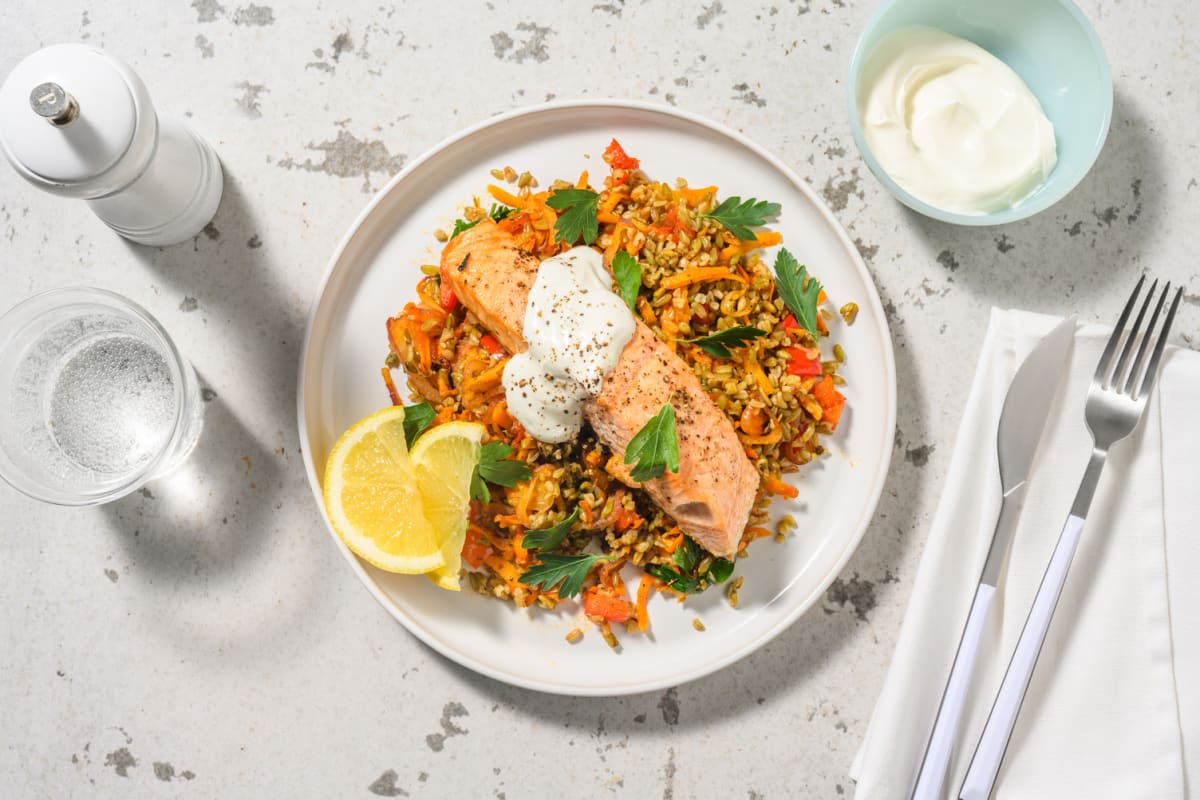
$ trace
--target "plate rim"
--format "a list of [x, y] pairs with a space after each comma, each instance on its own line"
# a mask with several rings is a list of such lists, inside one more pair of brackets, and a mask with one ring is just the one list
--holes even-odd
[[602, 108], [658, 114], [691, 123], [723, 136], [760, 157], [804, 194], [835, 234], [870, 293], [867, 300], [880, 326], [880, 342], [884, 365], [887, 405], [884, 432], [889, 441], [894, 436], [897, 413], [896, 365], [890, 328], [874, 279], [848, 234], [826, 203], [789, 165], [741, 132], [696, 113], [659, 103], [615, 98], [580, 98], [558, 100], [521, 107], [480, 120], [442, 139], [404, 167], [376, 192], [347, 228], [326, 265], [308, 311], [300, 353], [297, 381], [297, 425], [307, 479], [327, 532], [364, 587], [386, 611], [412, 635], [439, 654], [464, 667], [499, 682], [543, 693], [579, 697], [613, 697], [644, 693], [681, 685], [714, 673], [755, 652], [782, 633], [811, 608], [843, 570], [860, 545], [877, 512], [893, 454], [887, 446], [875, 472], [864, 515], [833, 568], [817, 588], [762, 633], [711, 662], [690, 669], [671, 678], [650, 679], [618, 687], [586, 687], [549, 683], [498, 670], [468, 654], [444, 645], [389, 599], [360, 561], [334, 531], [324, 510], [324, 499], [307, 432], [305, 388], [309, 355], [318, 310], [348, 246], [377, 208], [397, 186], [426, 163], [467, 138], [519, 118], [553, 111]]

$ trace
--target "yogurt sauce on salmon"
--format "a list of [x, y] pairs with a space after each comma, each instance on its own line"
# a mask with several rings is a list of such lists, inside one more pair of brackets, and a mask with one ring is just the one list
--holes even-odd
[[581, 245], [541, 263], [526, 308], [522, 331], [528, 350], [512, 357], [506, 365], [502, 378], [510, 414], [537, 440], [553, 444], [574, 438], [581, 426], [583, 402], [601, 393], [604, 377], [617, 365], [619, 357], [635, 331], [635, 323], [625, 303], [612, 289], [612, 279], [604, 268], [601, 253]]

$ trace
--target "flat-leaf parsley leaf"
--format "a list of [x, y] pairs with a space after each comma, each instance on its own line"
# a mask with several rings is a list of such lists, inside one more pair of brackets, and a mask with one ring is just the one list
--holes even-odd
[[526, 462], [509, 458], [513, 452], [511, 447], [503, 442], [492, 441], [484, 444], [480, 449], [479, 460], [472, 476], [470, 491], [471, 499], [490, 503], [491, 497], [487, 482], [510, 488], [518, 482], [532, 478], [532, 470]]
[[560, 189], [553, 192], [546, 200], [546, 205], [555, 210], [562, 212], [555, 224], [555, 240], [573, 245], [582, 237], [585, 244], [591, 244], [598, 235], [597, 207], [600, 195], [595, 192], [585, 189]]
[[794, 314], [798, 323], [816, 338], [820, 335], [817, 324], [817, 310], [818, 298], [822, 288], [820, 282], [809, 276], [804, 265], [800, 265], [786, 248], [781, 248], [776, 257], [774, 264], [777, 290], [786, 305]]
[[625, 453], [624, 464], [637, 463], [631, 471], [631, 477], [635, 480], [641, 482], [662, 476], [666, 469], [677, 473], [679, 469], [679, 453], [676, 429], [676, 421], [674, 409], [670, 404], [665, 404], [659, 412], [646, 423], [630, 441]]
[[743, 202], [737, 195], [728, 198], [710, 212], [697, 216], [712, 219], [723, 225], [740, 240], [754, 240], [757, 234], [749, 228], [764, 225], [767, 219], [777, 214], [780, 210], [780, 204], [766, 201], [757, 201], [754, 197]]
[[715, 358], [727, 359], [732, 357], [730, 347], [742, 347], [752, 340], [766, 335], [765, 331], [752, 326], [737, 326], [702, 337], [682, 341], [697, 345], [705, 352]]
[[411, 449], [416, 440], [430, 425], [436, 416], [436, 412], [428, 402], [422, 402], [416, 405], [404, 407], [404, 419], [402, 425], [407, 447]]
[[600, 561], [611, 560], [611, 556], [605, 556], [594, 554], [570, 555], [542, 554], [538, 556], [541, 562], [527, 570], [519, 578], [520, 582], [532, 587], [540, 585], [543, 591], [550, 591], [557, 585], [559, 598], [571, 598], [581, 591], [583, 583], [594, 564]]
[[637, 297], [642, 283], [642, 269], [635, 259], [624, 250], [618, 250], [612, 261], [613, 274], [621, 297], [629, 307], [631, 311], [635, 311]]
[[522, 539], [521, 546], [526, 549], [552, 550], [558, 547], [565, 538], [574, 524], [579, 521], [580, 513], [577, 506], [566, 519], [548, 528], [533, 530], [527, 530]]

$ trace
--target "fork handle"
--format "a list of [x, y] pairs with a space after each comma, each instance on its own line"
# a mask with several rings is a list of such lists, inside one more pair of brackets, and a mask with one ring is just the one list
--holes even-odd
[[975, 752], [959, 795], [960, 800], [987, 800], [991, 793], [1064, 584], [1084, 526], [1085, 518], [1072, 513], [1067, 520], [1045, 573]]

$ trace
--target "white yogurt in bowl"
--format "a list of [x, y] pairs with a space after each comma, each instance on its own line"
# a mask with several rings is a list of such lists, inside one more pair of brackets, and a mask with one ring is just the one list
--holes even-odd
[[907, 27], [895, 31], [881, 39], [865, 61], [858, 83], [858, 109], [863, 135], [876, 160], [892, 179], [915, 198], [943, 210], [968, 215], [982, 215], [1016, 206], [1044, 181], [1057, 163], [1055, 132], [1036, 97], [1008, 65], [974, 43], [929, 27]]

